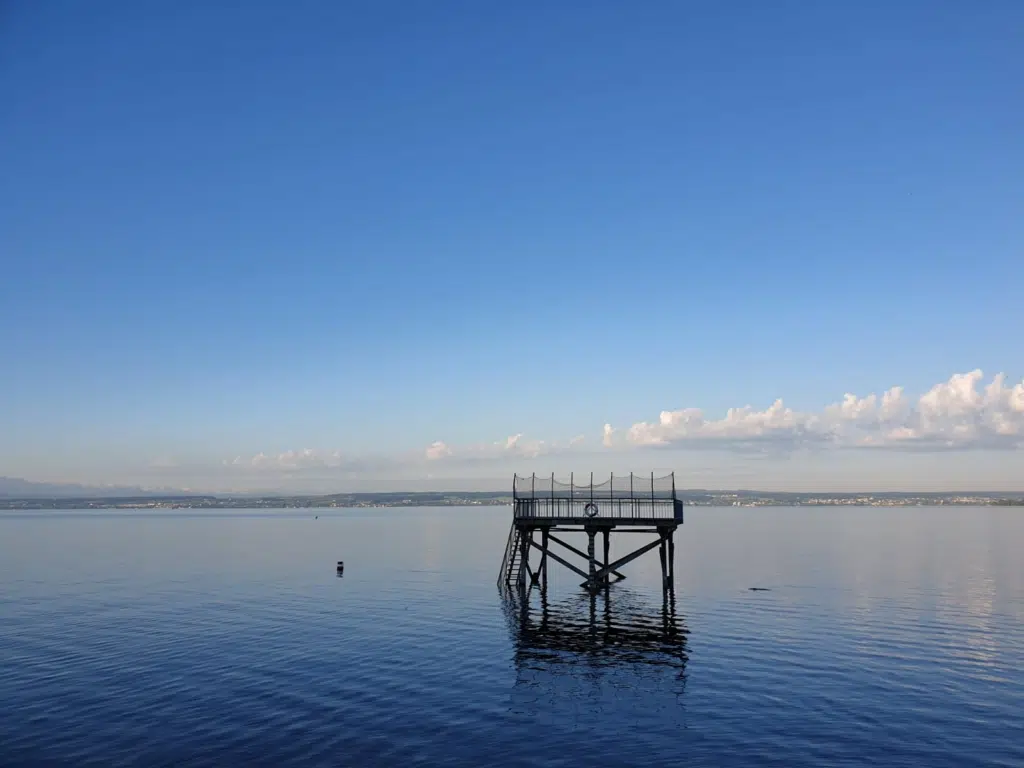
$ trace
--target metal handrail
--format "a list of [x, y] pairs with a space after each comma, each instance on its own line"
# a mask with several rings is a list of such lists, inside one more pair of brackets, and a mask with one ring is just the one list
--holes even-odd
[[501, 584], [504, 578], [508, 564], [514, 536], [515, 532], [514, 526], [510, 528], [509, 533], [498, 578], [499, 585]]
[[[608, 500], [604, 503], [595, 497], [594, 503], [583, 499], [543, 498], [518, 500], [514, 509], [514, 519], [548, 519], [552, 518], [588, 521], [645, 519], [670, 520], [679, 518], [678, 511], [681, 506], [678, 500], [668, 499], [622, 499]], [[587, 514], [587, 509], [592, 503], [597, 506], [597, 514]]]

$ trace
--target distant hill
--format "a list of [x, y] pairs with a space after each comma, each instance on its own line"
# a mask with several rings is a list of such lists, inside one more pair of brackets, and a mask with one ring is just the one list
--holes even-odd
[[153, 495], [153, 492], [136, 487], [110, 486], [90, 486], [75, 484], [35, 482], [25, 480], [21, 478], [13, 478], [0, 476], [0, 498], [31, 498], [44, 497], [49, 498], [72, 497], [112, 497]]

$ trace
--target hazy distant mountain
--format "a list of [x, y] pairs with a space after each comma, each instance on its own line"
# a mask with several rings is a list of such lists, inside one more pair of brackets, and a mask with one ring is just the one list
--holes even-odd
[[155, 492], [136, 487], [112, 486], [89, 486], [74, 484], [64, 484], [27, 481], [21, 478], [0, 477], [0, 497], [12, 498], [59, 497], [105, 497], [151, 495]]

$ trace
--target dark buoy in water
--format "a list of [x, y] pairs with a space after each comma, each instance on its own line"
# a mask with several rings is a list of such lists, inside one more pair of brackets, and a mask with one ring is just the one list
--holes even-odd
[[344, 562], [342, 561], [338, 561], [337, 564], [337, 573], [339, 576], [343, 574], [344, 570]]
[[749, 591], [771, 591], [770, 588], [758, 587], [748, 587]]

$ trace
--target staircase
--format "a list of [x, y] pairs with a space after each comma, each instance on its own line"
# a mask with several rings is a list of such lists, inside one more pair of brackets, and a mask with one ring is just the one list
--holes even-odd
[[513, 524], [510, 529], [502, 564], [498, 579], [498, 585], [506, 584], [511, 585], [518, 582], [522, 566], [521, 547], [521, 539], [519, 529]]

